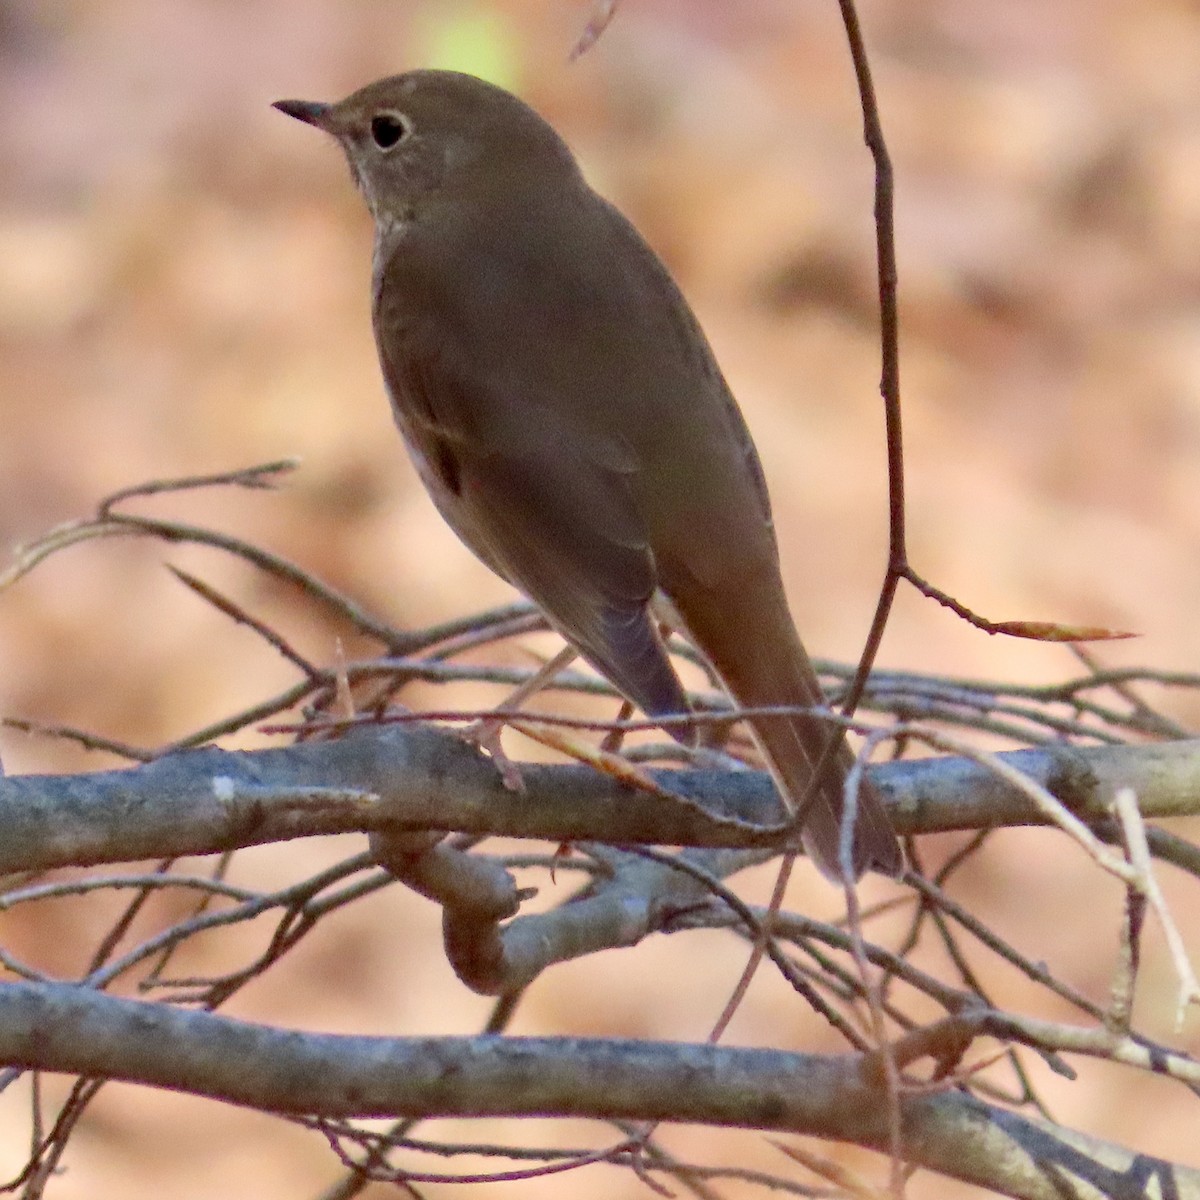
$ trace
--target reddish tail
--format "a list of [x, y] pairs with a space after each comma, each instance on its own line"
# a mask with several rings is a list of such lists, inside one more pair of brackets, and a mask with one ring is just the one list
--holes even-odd
[[[774, 604], [769, 594], [760, 606], [752, 604], [754, 597], [743, 594], [735, 606], [725, 603], [702, 606], [713, 616], [711, 622], [692, 605], [681, 614], [694, 641], [709, 659], [739, 706], [749, 708], [824, 704], [824, 697], [814, 670], [781, 598]], [[760, 718], [749, 722], [785, 803], [795, 812], [807, 794], [817, 762], [835, 730], [828, 722], [802, 715]], [[832, 881], [840, 881], [839, 840], [844, 808], [844, 780], [853, 758], [845, 746], [825, 770], [814, 795], [807, 799], [802, 839], [815, 865]], [[870, 869], [896, 877], [904, 868], [901, 850], [875, 786], [864, 777], [858, 790], [852, 858], [855, 877]]]

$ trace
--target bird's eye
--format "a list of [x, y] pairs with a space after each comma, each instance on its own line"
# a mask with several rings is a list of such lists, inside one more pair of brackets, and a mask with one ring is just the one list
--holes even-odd
[[372, 118], [370, 126], [371, 135], [377, 147], [383, 150], [389, 150], [405, 138], [409, 132], [409, 127], [405, 120], [398, 114], [391, 112], [386, 112], [379, 114]]

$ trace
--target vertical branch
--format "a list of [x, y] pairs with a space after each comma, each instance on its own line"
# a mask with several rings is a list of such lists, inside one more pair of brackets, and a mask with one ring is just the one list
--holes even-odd
[[[875, 217], [881, 332], [881, 367], [880, 390], [884, 401], [889, 480], [889, 551], [887, 568], [877, 605], [856, 670], [841, 707], [845, 716], [852, 716], [862, 698], [891, 611], [899, 581], [907, 573], [901, 415], [899, 397], [899, 364], [892, 168], [883, 133], [869, 65], [854, 0], [838, 0], [859, 90], [865, 141], [875, 162]], [[794, 822], [799, 827], [845, 740], [845, 727], [834, 729], [815, 765], [809, 786], [797, 805]], [[765, 931], [755, 942], [751, 956], [709, 1039], [716, 1043], [733, 1016], [765, 954]], [[781, 906], [795, 855], [784, 855], [762, 930], [769, 931]]]
[[857, 668], [843, 704], [844, 713], [851, 716], [859, 704], [880, 645], [900, 579], [908, 572], [907, 560], [898, 335], [897, 288], [893, 202], [894, 189], [892, 165], [885, 141], [873, 83], [854, 0], [838, 0], [853, 64], [863, 119], [863, 137], [875, 164], [874, 211], [880, 320], [881, 360], [880, 391], [884, 404], [888, 473], [889, 547], [887, 568], [876, 609]]

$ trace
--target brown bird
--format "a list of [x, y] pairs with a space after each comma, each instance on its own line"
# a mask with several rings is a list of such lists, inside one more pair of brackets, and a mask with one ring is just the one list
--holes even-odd
[[[567, 146], [546, 122], [517, 97], [473, 77], [444, 71], [415, 71], [373, 83], [334, 105], [285, 99], [274, 107], [337, 138], [374, 218], [373, 319], [379, 358], [394, 414], [422, 480], [444, 518], [478, 558], [536, 602], [553, 626], [600, 672], [651, 717], [685, 713], [688, 702], [660, 637], [655, 613], [669, 612], [711, 664], [740, 707], [821, 705], [824, 696], [786, 605], [764, 474], [746, 425], [690, 307], [663, 264], [626, 219], [588, 186]], [[794, 812], [805, 796], [832, 728], [809, 714], [753, 718], [754, 734], [785, 802]], [[804, 812], [803, 844], [822, 871], [836, 880], [847, 750], [828, 767]], [[875, 789], [865, 781], [859, 793], [853, 852], [855, 874], [874, 868], [894, 875], [903, 867], [900, 850]]]

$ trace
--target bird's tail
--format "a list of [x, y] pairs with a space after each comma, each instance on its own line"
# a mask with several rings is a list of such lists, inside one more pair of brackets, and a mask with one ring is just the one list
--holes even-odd
[[[749, 613], [746, 595], [733, 611], [756, 626], [733, 638], [728, 623], [731, 607], [725, 607], [724, 628], [704, 629], [703, 613], [680, 613], [693, 639], [704, 652], [740, 708], [814, 707], [826, 703], [818, 679], [784, 604], [767, 603], [765, 612]], [[825, 767], [820, 780], [813, 788], [813, 772], [837, 728], [828, 722], [798, 711], [795, 715], [762, 717], [748, 720], [755, 738], [785, 803], [793, 812], [804, 806], [802, 841], [813, 862], [829, 879], [840, 883], [839, 842], [845, 809], [844, 782], [854, 758], [845, 744]], [[851, 857], [855, 878], [872, 869], [896, 877], [904, 868], [902, 852], [876, 787], [863, 775], [858, 789]]]
[[[799, 719], [767, 718], [751, 723], [755, 737], [781, 793], [793, 810], [803, 803], [805, 808], [801, 839], [810, 858], [826, 877], [838, 883], [843, 877], [839, 866], [840, 836], [846, 813], [844, 784], [853, 756], [844, 744], [823, 771], [821, 781], [812, 789], [813, 769], [834, 731], [832, 726], [818, 722], [819, 738]], [[870, 869], [897, 877], [905, 867], [900, 848], [875, 785], [863, 774], [857, 791], [851, 861], [855, 879]], [[738, 701], [748, 707], [759, 707], [759, 702]]]

